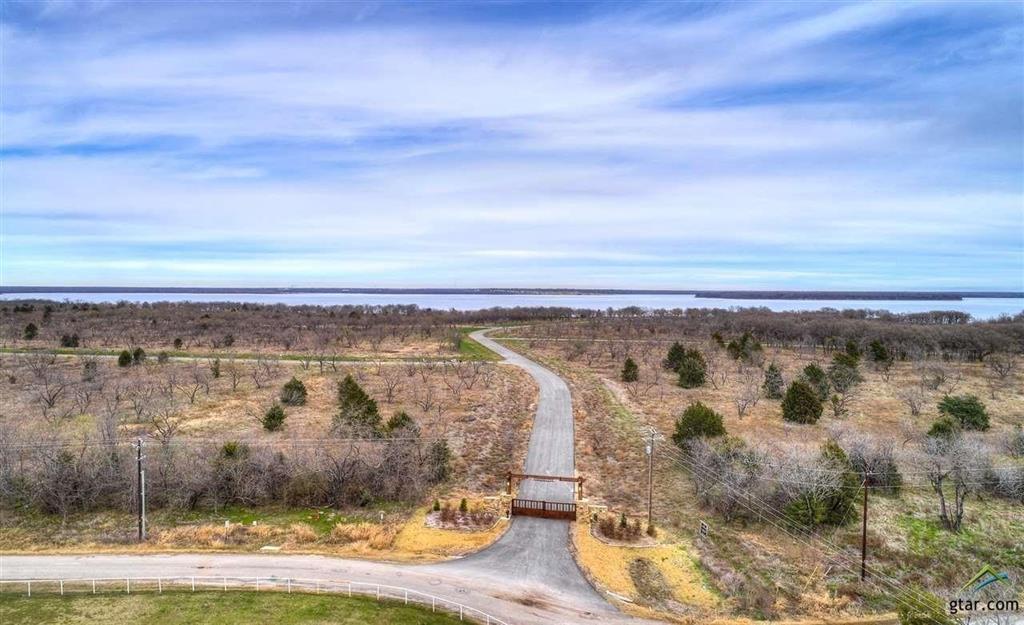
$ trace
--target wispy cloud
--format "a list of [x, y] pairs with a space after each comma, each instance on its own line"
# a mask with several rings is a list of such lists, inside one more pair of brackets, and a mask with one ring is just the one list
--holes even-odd
[[1024, 288], [1024, 77], [1024, 9], [1016, 3], [943, 3], [539, 4], [264, 4], [244, 10], [229, 3], [60, 3], [6, 3], [2, 34], [2, 283], [448, 285], [536, 285], [806, 288]]

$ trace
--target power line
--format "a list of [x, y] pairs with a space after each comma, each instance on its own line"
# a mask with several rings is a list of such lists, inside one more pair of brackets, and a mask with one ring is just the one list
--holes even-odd
[[[792, 526], [805, 533], [809, 537], [822, 543], [826, 547], [816, 547], [822, 554], [826, 553], [826, 548], [830, 549], [840, 558], [852, 562], [843, 550], [826, 540], [811, 533], [809, 529], [778, 513], [768, 504], [759, 498], [746, 492], [747, 499], [757, 501], [762, 507], [762, 511], [754, 510], [742, 496], [737, 496], [737, 501], [749, 510], [773, 526], [781, 530], [803, 544], [813, 548], [817, 546], [796, 534], [786, 527], [772, 520], [773, 518], [781, 522]], [[714, 483], [721, 483], [725, 476], [714, 477], [705, 469], [694, 464], [679, 451], [670, 448], [662, 452], [667, 454], [695, 474], [699, 474], [706, 479], [710, 478]], [[896, 592], [908, 592], [897, 581], [878, 571], [874, 571], [871, 585], [878, 590], [882, 590], [874, 580], [875, 576]], [[917, 591], [911, 591], [913, 600], [919, 605], [909, 604], [898, 595], [894, 598], [897, 602], [914, 607], [927, 609], [928, 605], [924, 600], [915, 596]], [[743, 495], [732, 485], [725, 481], [723, 485], [735, 494]], [[641, 432], [634, 433], [642, 440]], [[853, 564], [847, 564], [847, 568], [853, 569]], [[766, 512], [768, 519], [763, 518]]]
[[[758, 515], [764, 521], [786, 533], [799, 542], [809, 547], [816, 548], [824, 554], [828, 548], [838, 557], [848, 562], [846, 567], [853, 570], [852, 560], [838, 547], [820, 537], [813, 534], [807, 528], [796, 523], [791, 519], [777, 513], [764, 501], [748, 493], [747, 498], [758, 502], [764, 507], [760, 510], [754, 510], [741, 496], [737, 496], [737, 502]], [[724, 476], [715, 478], [703, 469], [691, 463], [680, 455], [675, 454], [675, 449], [667, 452], [692, 473], [721, 482]], [[897, 581], [885, 575], [879, 571], [872, 571], [872, 581], [868, 582], [877, 590], [882, 590], [873, 579], [878, 578], [892, 590], [899, 592], [908, 592]], [[910, 604], [898, 595], [893, 598], [896, 602], [913, 607], [927, 609], [928, 605], [924, 600], [916, 596], [916, 591], [910, 591], [912, 600], [918, 605]], [[796, 534], [786, 527], [772, 520], [773, 518], [797, 528], [809, 537], [822, 543], [825, 547], [816, 546], [808, 540]], [[735, 493], [740, 493], [730, 484], [726, 482], [724, 486]], [[764, 518], [765, 512], [769, 518]]]

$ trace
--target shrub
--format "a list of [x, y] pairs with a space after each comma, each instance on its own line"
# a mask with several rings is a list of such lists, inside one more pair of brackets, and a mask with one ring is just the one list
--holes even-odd
[[740, 338], [731, 340], [726, 347], [727, 352], [733, 359], [737, 360], [752, 361], [757, 360], [762, 351], [762, 346], [749, 332], [745, 332]]
[[143, 348], [137, 346], [132, 352], [131, 356], [132, 358], [133, 364], [140, 364], [144, 362], [146, 357], [146, 354]]
[[844, 352], [840, 352], [833, 355], [832, 367], [844, 367], [856, 370], [859, 364], [859, 357]]
[[89, 382], [95, 380], [98, 370], [98, 363], [94, 360], [86, 360], [83, 364], [82, 381]]
[[131, 366], [133, 361], [131, 352], [127, 350], [122, 350], [118, 357], [117, 363], [119, 367], [127, 367]]
[[939, 597], [919, 587], [912, 587], [901, 590], [896, 609], [900, 625], [955, 625], [959, 622], [947, 614], [945, 605]]
[[462, 498], [460, 502], [459, 508], [459, 512], [464, 514], [468, 512], [468, 503], [466, 498]]
[[166, 364], [169, 360], [169, 355], [167, 351], [163, 350], [157, 354], [157, 360], [158, 364]]
[[827, 374], [828, 378], [826, 384], [828, 385], [838, 393], [842, 394], [847, 392], [862, 381], [862, 377], [857, 369], [856, 364], [851, 366], [837, 359], [829, 368]]
[[861, 485], [861, 480], [854, 468], [847, 455], [835, 440], [829, 439], [823, 446], [821, 452], [821, 464], [837, 472], [840, 476], [838, 485], [833, 491], [824, 497], [824, 512], [823, 523], [836, 526], [845, 524], [854, 516], [856, 496]]
[[816, 394], [820, 402], [825, 402], [830, 394], [830, 383], [827, 374], [819, 365], [812, 363], [805, 367], [801, 375], [801, 380], [809, 386]]
[[869, 352], [870, 360], [879, 368], [886, 369], [892, 365], [894, 358], [887, 346], [879, 340], [875, 339], [869, 345]]
[[823, 404], [816, 392], [804, 381], [793, 381], [788, 388], [782, 401], [783, 418], [788, 421], [805, 424], [812, 424], [817, 422], [822, 414]]
[[823, 445], [819, 459], [821, 467], [838, 473], [839, 479], [835, 484], [823, 483], [817, 486], [807, 485], [785, 508], [786, 515], [796, 523], [809, 527], [820, 525], [843, 525], [854, 516], [856, 500], [860, 484], [860, 479], [845, 453], [835, 441], [830, 439]]
[[432, 509], [434, 512], [438, 512], [441, 510], [441, 506], [439, 500], [435, 498]]
[[685, 356], [681, 362], [678, 371], [679, 376], [678, 381], [678, 385], [684, 388], [696, 388], [705, 384], [707, 366], [703, 355], [697, 350], [687, 350]]
[[381, 419], [377, 405], [351, 376], [347, 375], [338, 385], [339, 405], [339, 411], [335, 417], [336, 424], [342, 423], [360, 428], [375, 433], [379, 430]]
[[957, 421], [949, 417], [941, 417], [932, 424], [927, 434], [930, 437], [950, 440], [960, 432], [960, 426]]
[[404, 411], [398, 411], [389, 419], [384, 428], [386, 432], [390, 434], [395, 433], [404, 429], [407, 433], [415, 435], [419, 432], [418, 427], [414, 420]]
[[70, 335], [66, 334], [62, 335], [60, 343], [62, 348], [75, 348], [79, 347], [80, 343], [80, 339], [78, 335], [74, 334]]
[[985, 490], [994, 496], [1006, 499], [1024, 504], [1024, 466], [1003, 466], [1005, 467], [990, 468], [985, 477]]
[[892, 443], [887, 442], [870, 443], [866, 440], [862, 439], [853, 441], [846, 449], [852, 467], [860, 476], [861, 480], [868, 484], [875, 491], [890, 495], [898, 495], [902, 485], [902, 478], [895, 460]]
[[221, 362], [219, 358], [214, 358], [209, 364], [210, 369], [212, 377], [216, 379], [220, 378], [221, 372]]
[[692, 439], [702, 437], [714, 437], [726, 435], [722, 416], [701, 402], [695, 402], [689, 405], [675, 422], [675, 429], [672, 438], [678, 447], [685, 448]]
[[766, 397], [770, 399], [780, 399], [783, 397], [784, 381], [781, 372], [775, 363], [770, 363], [765, 373], [764, 382], [762, 387]]
[[1013, 457], [1024, 457], [1024, 430], [1021, 425], [1016, 425], [1014, 429], [1008, 437], [1005, 444], [1006, 453]]
[[662, 362], [662, 366], [665, 370], [677, 372], [682, 362], [686, 355], [686, 349], [678, 342], [674, 342], [672, 346], [669, 349], [666, 357]]
[[640, 520], [635, 520], [631, 523], [624, 513], [620, 513], [618, 519], [611, 515], [602, 516], [597, 523], [598, 532], [603, 536], [616, 540], [632, 542], [637, 540], [642, 533], [642, 526]]
[[426, 473], [428, 481], [432, 484], [437, 484], [445, 481], [451, 476], [451, 460], [452, 454], [445, 438], [433, 442], [428, 452]]
[[985, 405], [975, 395], [964, 395], [962, 396], [946, 396], [939, 403], [938, 407], [941, 414], [951, 417], [957, 420], [962, 428], [969, 430], [979, 430], [983, 431], [989, 429], [989, 420]]
[[854, 362], [859, 361], [862, 355], [862, 352], [858, 343], [852, 339], [848, 339], [845, 344], [845, 354], [854, 360]]
[[639, 369], [637, 364], [631, 357], [627, 357], [624, 363], [621, 373], [621, 380], [626, 383], [639, 381]]
[[262, 418], [261, 422], [264, 428], [268, 431], [277, 431], [283, 427], [285, 419], [285, 413], [281, 405], [275, 402], [267, 411]]
[[307, 398], [307, 390], [303, 382], [293, 376], [283, 387], [280, 396], [280, 400], [283, 404], [292, 406], [305, 405]]
[[26, 340], [34, 340], [38, 335], [38, 327], [33, 323], [29, 323], [24, 327], [23, 334], [23, 338]]
[[175, 350], [179, 350], [181, 349], [183, 345], [183, 341], [180, 337], [176, 337], [173, 341], [173, 346]]

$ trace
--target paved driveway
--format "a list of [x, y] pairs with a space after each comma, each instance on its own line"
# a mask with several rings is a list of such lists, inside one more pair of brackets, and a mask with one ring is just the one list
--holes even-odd
[[[635, 619], [623, 615], [603, 599], [586, 580], [569, 551], [570, 522], [526, 517], [516, 517], [503, 537], [493, 545], [477, 553], [459, 559], [431, 565], [405, 565], [304, 555], [212, 554], [66, 556], [0, 556], [0, 579], [32, 578], [204, 575], [299, 577], [359, 581], [395, 585], [450, 598], [518, 624], [561, 623], [637, 623]], [[574, 432], [570, 391], [562, 379], [546, 368], [490, 340], [480, 330], [471, 336], [504, 357], [507, 363], [527, 370], [539, 386], [539, 398], [524, 469], [526, 473], [570, 476], [574, 475]], [[520, 497], [571, 502], [574, 495], [572, 483], [525, 481], [519, 488]]]

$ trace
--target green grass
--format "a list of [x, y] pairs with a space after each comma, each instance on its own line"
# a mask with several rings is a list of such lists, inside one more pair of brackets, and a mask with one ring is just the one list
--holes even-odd
[[485, 328], [481, 327], [460, 327], [461, 337], [459, 356], [463, 359], [468, 360], [478, 360], [495, 361], [502, 360], [500, 356], [494, 352], [470, 337], [469, 334], [476, 331]]
[[26, 625], [47, 624], [78, 625], [113, 623], [144, 623], [148, 625], [189, 625], [197, 623], [224, 625], [250, 625], [268, 623], [279, 625], [327, 624], [332, 625], [444, 625], [459, 623], [458, 618], [442, 612], [432, 613], [427, 609], [391, 601], [377, 601], [371, 598], [272, 592], [229, 591], [225, 592], [169, 592], [162, 594], [112, 594], [27, 597], [10, 593], [0, 594], [0, 622], [4, 625]]

